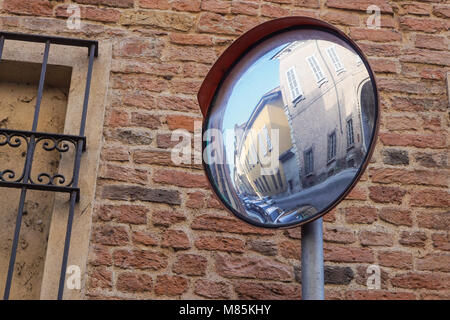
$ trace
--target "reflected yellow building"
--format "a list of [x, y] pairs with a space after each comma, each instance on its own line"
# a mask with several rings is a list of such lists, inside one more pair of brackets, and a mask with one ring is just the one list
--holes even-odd
[[288, 165], [291, 151], [293, 146], [291, 141], [289, 124], [284, 109], [282, 95], [279, 87], [263, 95], [246, 123], [235, 127], [235, 170], [234, 174], [235, 184], [240, 189], [239, 193], [243, 195], [250, 195], [262, 197], [267, 196], [279, 196], [288, 193], [296, 183], [293, 179], [299, 179], [299, 174], [295, 166], [293, 171]]

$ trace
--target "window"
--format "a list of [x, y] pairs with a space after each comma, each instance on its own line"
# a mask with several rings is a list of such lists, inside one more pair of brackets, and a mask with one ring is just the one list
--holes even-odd
[[306, 151], [305, 150], [304, 156], [305, 174], [305, 175], [309, 175], [313, 173], [314, 167], [313, 151], [312, 148], [311, 148]]
[[310, 66], [311, 70], [312, 70], [318, 84], [319, 83], [320, 84], [325, 82], [326, 80], [326, 79], [320, 66], [315, 56], [311, 56], [307, 58], [308, 63]]
[[252, 142], [250, 145], [250, 152], [249, 156], [250, 158], [250, 162], [249, 162], [252, 166], [253, 167], [257, 164], [258, 160], [258, 159], [255, 147]]
[[[31, 288], [34, 284], [34, 278], [42, 279], [40, 294], [34, 297], [44, 299], [55, 298], [62, 299], [66, 280], [67, 261], [75, 259], [77, 265], [83, 266], [84, 252], [75, 257], [68, 251], [77, 252], [81, 246], [76, 242], [71, 246], [72, 225], [78, 225], [73, 229], [76, 237], [85, 236], [79, 232], [78, 227], [86, 228], [82, 218], [73, 223], [81, 214], [79, 209], [83, 208], [84, 218], [92, 215], [88, 200], [94, 195], [88, 188], [97, 180], [95, 161], [100, 155], [95, 146], [101, 145], [101, 129], [98, 125], [99, 119], [103, 120], [104, 106], [103, 102], [107, 89], [106, 75], [110, 76], [108, 68], [101, 69], [106, 63], [105, 57], [110, 56], [110, 50], [102, 48], [102, 57], [97, 58], [99, 47], [98, 41], [4, 32], [0, 32], [0, 69], [6, 72], [6, 64], [20, 69], [32, 91], [35, 83], [34, 74], [38, 74], [33, 102], [29, 101], [32, 123], [29, 127], [17, 125], [0, 127], [0, 145], [3, 154], [9, 154], [10, 148], [17, 148], [24, 151], [23, 163], [18, 163], [19, 174], [15, 176], [11, 174], [0, 175], [0, 187], [20, 189], [21, 196], [15, 211], [16, 225], [9, 258], [9, 271], [5, 276], [4, 299], [9, 299], [14, 274], [21, 257], [16, 260], [17, 248], [22, 235], [20, 233], [22, 217], [27, 213], [26, 204], [33, 196], [34, 190], [39, 190], [42, 196], [38, 204], [43, 208], [43, 201], [49, 198], [60, 199], [64, 202], [64, 206], [53, 206], [48, 213], [53, 216], [60, 216], [65, 218], [51, 220], [46, 243], [47, 252], [61, 252], [63, 257], [61, 264], [60, 255], [45, 257], [45, 268], [41, 274], [28, 280]], [[46, 93], [61, 86], [69, 90], [71, 97], [81, 98], [64, 100], [65, 121], [59, 122], [57, 128], [43, 123], [42, 119], [51, 120], [44, 116], [45, 109], [49, 106], [46, 102]], [[4, 166], [9, 163], [0, 160], [0, 172], [9, 172], [10, 168]], [[47, 163], [47, 152], [52, 153], [59, 161]], [[89, 161], [82, 156], [88, 141]], [[68, 46], [76, 59], [66, 59]], [[66, 194], [70, 197], [48, 195], [49, 193]], [[43, 52], [36, 52], [41, 50], [41, 45], [34, 47], [35, 42], [43, 44]], [[71, 70], [71, 76], [66, 77], [67, 67]], [[22, 70], [28, 65], [33, 65], [33, 69]], [[37, 171], [41, 164], [45, 171]], [[59, 282], [59, 286], [49, 285]], [[11, 297], [15, 299], [14, 289]], [[75, 78], [78, 83], [71, 83]], [[4, 76], [11, 76], [4, 72]]]
[[303, 96], [303, 93], [299, 84], [297, 75], [295, 69], [295, 67], [291, 67], [286, 73], [291, 97], [292, 101], [294, 101]]
[[334, 131], [329, 135], [328, 136], [328, 161], [329, 161], [333, 160], [336, 156], [336, 131]]
[[351, 118], [347, 120], [347, 146], [348, 148], [354, 145], [354, 137], [353, 126], [353, 122]]
[[330, 58], [334, 66], [336, 72], [338, 73], [344, 70], [344, 68], [337, 54], [336, 49], [334, 46], [333, 47], [329, 47], [327, 50], [328, 55]]
[[[262, 132], [265, 140], [264, 147], [264, 155], [267, 155], [267, 150], [269, 151], [273, 150], [272, 149], [272, 146], [270, 137], [268, 129], [265, 125], [262, 129]], [[266, 148], [267, 145], [267, 149]]]

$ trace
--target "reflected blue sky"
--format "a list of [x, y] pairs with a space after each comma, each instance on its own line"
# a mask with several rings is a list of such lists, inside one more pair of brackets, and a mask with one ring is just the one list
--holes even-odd
[[[234, 130], [235, 123], [239, 125], [248, 120], [252, 112], [263, 95], [280, 85], [279, 72], [279, 59], [270, 60], [272, 57], [288, 44], [283, 44], [268, 52], [258, 59], [258, 61], [250, 66], [236, 83], [231, 94], [224, 112], [223, 125], [224, 132], [228, 129]], [[234, 167], [234, 157], [232, 152], [227, 152], [227, 163], [229, 164], [231, 173]], [[225, 139], [226, 150], [234, 150], [233, 139]]]

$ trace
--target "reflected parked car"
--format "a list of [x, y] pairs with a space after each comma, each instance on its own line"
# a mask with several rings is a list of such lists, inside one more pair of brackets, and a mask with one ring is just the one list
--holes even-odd
[[267, 203], [267, 204], [272, 205], [274, 204], [274, 200], [270, 197], [268, 196], [266, 196], [261, 199]]

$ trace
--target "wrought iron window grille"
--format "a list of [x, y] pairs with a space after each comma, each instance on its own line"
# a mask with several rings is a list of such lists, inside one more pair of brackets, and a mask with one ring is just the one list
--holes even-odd
[[[98, 56], [98, 41], [39, 35], [4, 32], [0, 31], [0, 60], [1, 62], [5, 40], [11, 40], [41, 43], [45, 43], [45, 46], [42, 63], [32, 127], [30, 131], [15, 129], [8, 129], [0, 128], [0, 147], [16, 148], [26, 146], [26, 153], [24, 166], [21, 173], [17, 173], [8, 168], [2, 168], [0, 162], [0, 187], [21, 189], [20, 197], [9, 264], [4, 293], [4, 300], [9, 299], [24, 208], [27, 190], [35, 190], [70, 193], [70, 202], [65, 239], [57, 298], [61, 300], [63, 296], [73, 220], [76, 202], [79, 201], [80, 191], [78, 184], [82, 154], [86, 149], [85, 127], [88, 108], [94, 58]], [[88, 48], [88, 67], [84, 97], [81, 116], [79, 134], [75, 135], [42, 132], [38, 132], [37, 128], [47, 69], [50, 48], [51, 44]], [[62, 154], [69, 151], [72, 144], [75, 151], [74, 155], [72, 177], [69, 179], [61, 174], [41, 173], [33, 180], [31, 176], [31, 172], [36, 148], [40, 142], [45, 151], [57, 151]]]

